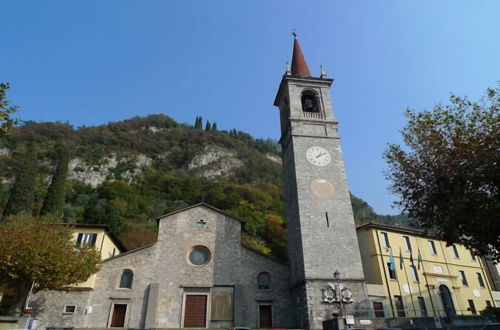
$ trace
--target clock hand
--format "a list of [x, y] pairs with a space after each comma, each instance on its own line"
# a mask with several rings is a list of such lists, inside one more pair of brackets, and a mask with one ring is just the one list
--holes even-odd
[[326, 154], [324, 153], [322, 153], [317, 156], [315, 157], [318, 158], [322, 156]]

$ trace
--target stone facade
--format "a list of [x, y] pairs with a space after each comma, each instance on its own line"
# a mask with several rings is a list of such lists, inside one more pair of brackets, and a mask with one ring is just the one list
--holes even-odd
[[[40, 327], [110, 327], [115, 304], [127, 305], [123, 327], [134, 328], [176, 328], [184, 326], [185, 303], [187, 295], [207, 295], [207, 327], [230, 327], [234, 326], [259, 327], [259, 305], [272, 306], [272, 326], [291, 327], [296, 324], [294, 311], [290, 309], [289, 270], [288, 266], [247, 248], [241, 244], [241, 222], [205, 204], [200, 204], [162, 217], [159, 221], [158, 239], [155, 244], [111, 258], [103, 262], [101, 270], [97, 273], [94, 290], [88, 291], [54, 291], [38, 293], [32, 300], [32, 305], [39, 313]], [[198, 246], [206, 247], [210, 252], [210, 260], [206, 265], [198, 266], [191, 264], [189, 257], [191, 250]], [[132, 288], [120, 288], [121, 275], [125, 270], [133, 273]], [[269, 288], [258, 289], [257, 280], [259, 273], [267, 273], [271, 279]], [[229, 293], [221, 306], [213, 294], [219, 291]], [[217, 316], [218, 310], [226, 308], [233, 309], [222, 318]], [[65, 306], [75, 306], [74, 313], [65, 313]]]

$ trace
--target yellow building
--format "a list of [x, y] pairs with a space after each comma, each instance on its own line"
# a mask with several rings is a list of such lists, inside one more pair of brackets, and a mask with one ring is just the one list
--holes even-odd
[[[78, 246], [85, 245], [85, 244], [93, 246], [101, 253], [101, 261], [115, 256], [126, 251], [126, 249], [116, 236], [111, 232], [109, 226], [96, 224], [78, 224], [73, 226], [73, 238]], [[86, 288], [91, 289], [94, 287], [96, 275], [94, 274], [83, 283], [74, 285], [75, 288], [84, 289]]]
[[495, 306], [491, 286], [483, 261], [461, 245], [446, 246], [446, 243], [423, 231], [410, 228], [371, 223], [358, 226], [357, 231], [365, 275], [367, 282], [371, 307], [376, 317], [408, 317], [462, 315], [474, 315], [489, 306]]

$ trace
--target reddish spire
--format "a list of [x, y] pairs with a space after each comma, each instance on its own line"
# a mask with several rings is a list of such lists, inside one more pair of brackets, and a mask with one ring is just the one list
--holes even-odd
[[293, 54], [291, 68], [291, 74], [293, 75], [297, 75], [301, 76], [310, 77], [311, 75], [307, 64], [296, 36], [296, 34], [294, 31], [294, 39]]

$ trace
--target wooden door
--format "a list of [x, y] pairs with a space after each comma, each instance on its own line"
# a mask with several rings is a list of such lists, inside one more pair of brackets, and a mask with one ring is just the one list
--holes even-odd
[[184, 322], [184, 327], [206, 327], [207, 307], [207, 295], [186, 295], [185, 303]]
[[114, 304], [112, 317], [110, 327], [124, 327], [125, 323], [125, 318], [126, 314], [127, 306], [126, 304]]
[[270, 305], [259, 305], [259, 328], [271, 328], [272, 326], [272, 306]]

